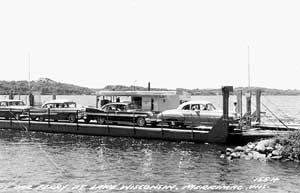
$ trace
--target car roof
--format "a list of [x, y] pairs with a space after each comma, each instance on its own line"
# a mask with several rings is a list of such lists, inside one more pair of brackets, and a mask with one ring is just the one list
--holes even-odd
[[129, 102], [111, 102], [113, 103], [108, 103], [102, 106], [113, 105], [127, 105], [131, 103]]
[[56, 99], [54, 100], [50, 100], [44, 103], [43, 106], [44, 104], [57, 103], [76, 103], [74, 101], [63, 99]]
[[193, 104], [203, 104], [204, 105], [209, 104], [213, 104], [209, 101], [202, 101], [196, 100], [198, 101], [188, 101], [183, 103], [178, 106], [179, 107], [177, 108], [182, 107], [186, 105]]

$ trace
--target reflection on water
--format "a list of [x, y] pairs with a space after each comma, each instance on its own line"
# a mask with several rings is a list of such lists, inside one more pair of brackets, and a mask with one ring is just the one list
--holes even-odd
[[[157, 184], [176, 185], [179, 189], [172, 192], [190, 192], [181, 188], [186, 185], [240, 185], [244, 187], [255, 184], [254, 179], [260, 177], [275, 177], [281, 179], [273, 183], [263, 183], [268, 185], [269, 189], [251, 190], [243, 190], [243, 192], [294, 192], [298, 189], [298, 176], [300, 172], [299, 164], [294, 163], [267, 162], [239, 160], [229, 161], [219, 158], [220, 152], [226, 148], [225, 146], [206, 144], [199, 144], [183, 142], [168, 142], [156, 140], [144, 140], [136, 139], [55, 134], [33, 133], [5, 130], [0, 130], [0, 170], [0, 186], [9, 184], [11, 188], [4, 192], [16, 192], [12, 189], [19, 185], [31, 185], [36, 186], [53, 184], [86, 185], [91, 186], [95, 185], [144, 184], [152, 185]], [[57, 192], [48, 190], [42, 192]]]

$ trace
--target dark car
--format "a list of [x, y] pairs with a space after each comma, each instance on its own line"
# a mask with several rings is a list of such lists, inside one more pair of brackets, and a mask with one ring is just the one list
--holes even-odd
[[30, 116], [32, 120], [38, 120], [43, 121], [46, 119], [51, 119], [55, 121], [62, 120], [67, 120], [72, 123], [73, 123], [80, 119], [84, 119], [85, 117], [85, 108], [77, 105], [75, 102], [68, 100], [52, 100], [43, 104], [41, 108], [32, 109], [30, 113]]
[[150, 111], [143, 111], [137, 108], [137, 106], [132, 103], [124, 102], [119, 102], [117, 103], [110, 103], [105, 105], [101, 107], [101, 113], [98, 114], [97, 122], [101, 124], [108, 123], [126, 124], [130, 123], [131, 124], [135, 124], [141, 127], [147, 125], [145, 124], [150, 124], [154, 126], [160, 121], [156, 118], [156, 114]]
[[6, 100], [0, 100], [0, 117], [5, 117], [3, 118], [7, 119], [11, 118], [19, 120], [27, 115], [28, 111], [30, 108], [30, 106], [23, 104], [25, 103], [21, 100], [17, 100], [10, 99]]

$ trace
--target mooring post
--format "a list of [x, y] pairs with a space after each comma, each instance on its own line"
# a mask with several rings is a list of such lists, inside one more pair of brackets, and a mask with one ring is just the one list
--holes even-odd
[[233, 91], [233, 87], [231, 86], [224, 86], [223, 88], [222, 86], [223, 102], [223, 120], [227, 120], [226, 121], [228, 120], [229, 104], [229, 93]]
[[260, 123], [261, 121], [261, 90], [256, 90], [256, 112], [257, 122]]
[[96, 108], [98, 108], [99, 104], [99, 96], [96, 96]]
[[236, 113], [240, 116], [238, 117], [242, 117], [242, 90], [238, 90], [236, 96], [237, 94], [237, 112]]
[[246, 102], [247, 108], [246, 106], [247, 112], [247, 125], [250, 129], [251, 125], [251, 91], [248, 91], [250, 92], [246, 94]]

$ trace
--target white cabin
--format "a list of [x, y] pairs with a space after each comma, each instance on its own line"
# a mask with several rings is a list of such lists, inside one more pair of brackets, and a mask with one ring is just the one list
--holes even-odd
[[99, 91], [97, 94], [97, 107], [100, 107], [107, 103], [112, 102], [121, 102], [128, 101], [133, 103], [137, 105], [141, 109], [145, 111], [162, 111], [176, 108], [182, 103], [190, 100], [191, 96], [190, 94], [184, 91]]

